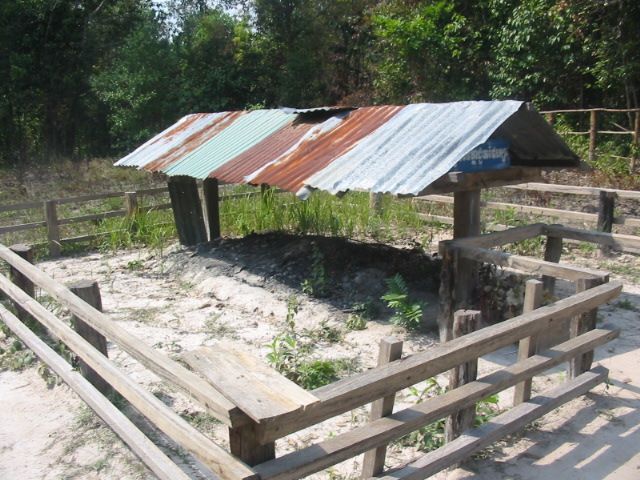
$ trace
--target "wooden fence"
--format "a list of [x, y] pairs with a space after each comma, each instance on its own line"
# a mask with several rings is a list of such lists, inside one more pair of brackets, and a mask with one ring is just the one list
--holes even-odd
[[[577, 131], [561, 132], [565, 135], [589, 135], [589, 144], [588, 157], [590, 161], [596, 160], [597, 139], [598, 135], [631, 135], [631, 143], [633, 147], [633, 154], [629, 158], [631, 171], [634, 171], [640, 154], [640, 108], [628, 109], [591, 108], [593, 109], [572, 109], [541, 111], [540, 114], [545, 114], [549, 123], [554, 124], [556, 115], [561, 114], [589, 114], [589, 131]], [[608, 113], [624, 113], [630, 116], [633, 114], [633, 129], [627, 129], [618, 124], [614, 124], [619, 130], [598, 130], [599, 118]]]
[[[582, 285], [574, 295], [539, 308], [539, 288], [532, 287], [525, 302], [529, 306], [519, 317], [475, 331], [477, 312], [453, 312], [451, 302], [444, 301], [445, 309], [458, 322], [447, 341], [427, 350], [401, 358], [401, 342], [383, 339], [378, 366], [307, 393], [245, 352], [217, 346], [200, 348], [182, 356], [193, 371], [150, 348], [100, 311], [94, 295], [94, 307], [5, 246], [0, 246], [0, 258], [11, 266], [13, 282], [0, 274], [0, 289], [14, 302], [23, 317], [32, 316], [76, 353], [91, 369], [165, 433], [223, 479], [297, 479], [322, 470], [365, 452], [363, 476], [376, 478], [421, 479], [454, 464], [601, 383], [608, 377], [605, 368], [591, 369], [591, 351], [618, 336], [618, 331], [593, 328], [594, 309], [620, 295], [622, 284], [608, 281], [607, 273], [565, 266], [542, 260], [474, 254], [480, 249], [544, 233], [553, 238], [582, 235], [587, 241], [620, 242], [602, 233], [576, 233], [560, 228], [536, 225], [444, 244], [443, 284], [451, 286], [452, 259], [472, 251], [474, 259], [524, 268], [539, 274], [570, 278]], [[186, 478], [142, 433], [100, 396], [97, 389], [81, 379], [5, 308], [0, 308], [0, 317], [44, 361], [55, 369], [160, 478]], [[118, 369], [105, 355], [96, 338], [104, 336], [173, 386], [183, 391], [229, 427], [230, 452], [221, 448]], [[448, 417], [447, 444], [394, 471], [385, 471], [385, 445], [437, 420]], [[275, 440], [373, 402], [369, 423], [276, 458]], [[451, 388], [445, 393], [392, 413], [395, 393], [444, 372], [450, 372]], [[475, 404], [483, 399], [513, 386], [519, 386], [514, 406], [477, 429], [471, 426]], [[514, 343], [526, 344], [517, 362], [476, 380], [477, 358]], [[530, 398], [530, 378], [567, 361], [573, 365], [570, 378], [564, 384]], [[32, 298], [35, 284], [67, 309], [93, 333], [83, 337]], [[572, 337], [554, 348], [536, 353], [534, 339], [558, 324], [572, 324]]]

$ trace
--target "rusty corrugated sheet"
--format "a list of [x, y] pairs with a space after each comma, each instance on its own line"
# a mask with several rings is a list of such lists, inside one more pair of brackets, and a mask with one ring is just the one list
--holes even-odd
[[157, 159], [173, 149], [180, 146], [190, 137], [198, 134], [214, 125], [228, 113], [222, 112], [220, 113], [200, 113], [187, 115], [171, 126], [148, 141], [131, 153], [114, 164], [117, 166], [133, 166], [141, 168]]
[[378, 107], [366, 107], [342, 114], [343, 120], [336, 122], [334, 117], [322, 123], [328, 124], [334, 122], [334, 127], [313, 136], [300, 143], [296, 149], [273, 162], [257, 173], [246, 178], [248, 182], [254, 184], [260, 184], [264, 183], [294, 192], [301, 188], [307, 178], [324, 168], [334, 160], [347, 152], [356, 145], [358, 141], [370, 134], [394, 116], [403, 107], [397, 106], [382, 106]]
[[185, 175], [200, 179], [207, 178], [212, 171], [222, 166], [264, 139], [291, 123], [297, 118], [297, 114], [287, 113], [277, 109], [271, 110], [256, 110], [247, 112], [239, 117], [228, 126], [220, 131], [197, 149], [190, 152], [180, 160], [162, 169], [163, 172], [171, 176], [178, 175]]
[[154, 160], [141, 167], [149, 171], [156, 172], [168, 167], [174, 163], [179, 161], [187, 155], [196, 150], [235, 121], [235, 120], [246, 112], [240, 111], [235, 112], [223, 112], [216, 117], [215, 121], [211, 121], [200, 129], [195, 131], [188, 131], [189, 135], [184, 137], [182, 142], [163, 152], [157, 154]]
[[209, 174], [210, 177], [219, 179], [220, 181], [228, 183], [244, 183], [244, 178], [259, 170], [269, 163], [286, 153], [296, 145], [317, 123], [298, 119], [291, 124], [284, 127], [223, 165]]

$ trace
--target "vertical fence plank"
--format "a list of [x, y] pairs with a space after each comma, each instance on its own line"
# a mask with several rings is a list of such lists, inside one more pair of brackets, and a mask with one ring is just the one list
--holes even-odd
[[57, 202], [54, 200], [44, 201], [44, 215], [46, 224], [49, 253], [51, 257], [59, 257], [61, 253], [61, 249], [60, 236], [57, 213]]
[[180, 243], [187, 246], [192, 246], [206, 241], [206, 233], [201, 203], [196, 180], [194, 178], [185, 176], [175, 176], [169, 178], [168, 185], [173, 212]]
[[[481, 231], [480, 208], [480, 190], [454, 192], [454, 222], [453, 235], [454, 239], [480, 235]], [[456, 267], [455, 296], [455, 308], [468, 308], [473, 306], [474, 298], [474, 293], [477, 286], [478, 267], [478, 263], [473, 260], [465, 259], [460, 259], [455, 263]]]
[[275, 442], [270, 442], [266, 444], [261, 444], [258, 440], [255, 423], [250, 423], [244, 426], [233, 428], [229, 427], [229, 438], [230, 452], [251, 467], [275, 458]]
[[[90, 305], [100, 311], [102, 311], [102, 304], [100, 291], [97, 281], [82, 279], [73, 282], [68, 285], [69, 289], [77, 296]], [[95, 348], [106, 357], [108, 357], [107, 348], [107, 342], [105, 337], [77, 316], [72, 315], [72, 324], [77, 333], [90, 343]], [[79, 358], [79, 364], [82, 375], [102, 393], [105, 395], [111, 394], [112, 390], [111, 386], [90, 367], [84, 361]]]
[[125, 208], [127, 217], [131, 218], [136, 216], [138, 212], [139, 208], [138, 200], [136, 192], [125, 192], [124, 197]]
[[[365, 452], [362, 471], [362, 478], [369, 478], [383, 473], [387, 447], [387, 445]], [[402, 352], [403, 342], [393, 337], [387, 337], [380, 340], [380, 345], [378, 361], [378, 366], [381, 366], [401, 358]], [[371, 406], [370, 421], [374, 421], [393, 413], [393, 408], [395, 400], [395, 394], [373, 401]]]
[[[570, 328], [570, 337], [574, 338], [588, 331], [593, 330], [596, 326], [598, 309], [596, 308], [590, 311], [571, 319]], [[585, 372], [591, 369], [591, 365], [593, 361], [593, 351], [580, 355], [569, 362], [568, 374], [568, 378], [573, 379]], [[576, 294], [595, 287], [604, 283], [600, 278], [585, 278], [579, 279], [576, 283]]]
[[[31, 297], [35, 299], [35, 287], [33, 283], [17, 269], [10, 265], [10, 272], [9, 272], [11, 281]], [[34, 264], [34, 251], [32, 247], [22, 244], [17, 244], [10, 246], [10, 250], [30, 263]], [[30, 325], [31, 328], [39, 325], [17, 302], [13, 302], [14, 306], [16, 309], [18, 318], [23, 322]]]
[[[611, 233], [614, 221], [615, 201], [617, 194], [613, 192], [601, 190], [599, 193], [599, 204], [598, 209], [597, 230], [602, 232]], [[600, 255], [608, 255], [611, 250], [608, 246], [601, 245], [599, 248]]]
[[[474, 404], [473, 406], [460, 410], [447, 418], [445, 428], [445, 442], [450, 442], [456, 438], [464, 431], [472, 427], [474, 422], [476, 409]], [[454, 339], [473, 332], [480, 328], [481, 318], [481, 312], [473, 310], [457, 310], [454, 315], [453, 339]], [[449, 391], [458, 387], [476, 380], [477, 376], [477, 359], [465, 363], [453, 369], [449, 373]]]
[[[551, 262], [558, 263], [561, 257], [562, 251], [563, 241], [562, 237], [553, 237], [547, 236], [544, 255], [544, 260]], [[542, 278], [544, 289], [549, 295], [554, 295], [556, 277], [544, 275]]]
[[454, 295], [455, 283], [455, 254], [453, 249], [449, 248], [447, 242], [444, 241], [439, 243], [439, 254], [442, 259], [440, 277], [438, 323], [440, 339], [442, 343], [451, 340], [453, 328]]
[[203, 181], [203, 192], [206, 214], [209, 236], [209, 240], [213, 240], [219, 238], [221, 235], [220, 219], [219, 188], [219, 184], [217, 179], [213, 178], [208, 178]]
[[597, 131], [597, 110], [591, 110], [590, 115], [589, 141], [589, 146], [588, 157], [589, 161], [594, 161], [596, 158], [596, 153]]
[[[542, 303], [543, 289], [543, 283], [535, 279], [531, 279], [526, 282], [523, 310], [523, 314], [534, 310], [540, 307]], [[518, 351], [518, 361], [524, 360], [536, 354], [537, 350], [537, 336], [530, 336], [520, 340]], [[516, 385], [514, 393], [514, 406], [529, 400], [531, 396], [532, 379], [528, 379]]]

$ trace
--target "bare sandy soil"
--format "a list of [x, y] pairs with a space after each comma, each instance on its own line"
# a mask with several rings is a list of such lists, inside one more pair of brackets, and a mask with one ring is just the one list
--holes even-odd
[[[312, 358], [342, 359], [352, 372], [375, 366], [378, 340], [391, 333], [405, 341], [404, 353], [425, 350], [436, 343], [436, 333], [412, 334], [390, 324], [388, 311], [381, 310], [365, 330], [349, 332], [343, 327], [352, 304], [378, 298], [385, 289], [384, 279], [399, 270], [407, 278], [414, 294], [430, 304], [425, 313], [434, 321], [437, 309], [433, 266], [428, 257], [357, 245], [343, 254], [326, 254], [332, 293], [327, 299], [316, 299], [300, 293], [300, 284], [310, 273], [309, 249], [315, 241], [329, 252], [339, 252], [318, 238], [290, 244], [281, 241], [280, 251], [269, 237], [256, 236], [244, 241], [230, 241], [195, 253], [175, 246], [163, 255], [144, 250], [104, 254], [95, 253], [38, 264], [45, 272], [62, 282], [89, 277], [99, 281], [105, 312], [144, 342], [174, 358], [197, 347], [222, 342], [240, 346], [265, 359], [268, 344], [284, 327], [288, 301], [294, 294], [298, 300], [297, 329], [317, 332], [328, 328], [344, 332], [338, 341], [319, 336]], [[605, 479], [640, 479], [640, 288], [635, 277], [628, 277], [623, 295], [600, 310], [600, 326], [622, 329], [621, 337], [596, 353], [596, 361], [610, 369], [611, 382], [549, 414], [517, 438], [511, 438], [483, 452], [461, 468], [439, 474], [437, 479], [486, 479], [507, 478], [523, 480], [544, 478]], [[20, 372], [0, 372], [0, 479], [130, 479], [155, 478], [64, 384], [48, 389], [34, 367]], [[125, 371], [222, 445], [226, 443], [226, 429], [179, 393], [172, 390], [117, 347], [109, 343], [109, 356]], [[361, 408], [277, 442], [279, 455], [367, 422], [367, 409]], [[144, 423], [142, 427], [195, 479], [208, 477], [190, 457]], [[487, 373], [515, 361], [516, 348], [511, 346], [480, 360], [480, 374]], [[312, 477], [317, 478], [347, 478], [359, 476], [360, 456]], [[389, 448], [388, 465], [397, 465], [420, 455], [416, 448], [393, 445]], [[562, 367], [534, 379], [534, 390], [543, 391], [564, 379]], [[397, 408], [404, 408], [417, 400], [407, 391], [398, 395]], [[620, 256], [611, 261], [638, 268], [637, 257]], [[508, 407], [513, 392], [507, 391], [500, 396], [501, 406]], [[579, 257], [574, 261], [596, 267], [596, 259]]]

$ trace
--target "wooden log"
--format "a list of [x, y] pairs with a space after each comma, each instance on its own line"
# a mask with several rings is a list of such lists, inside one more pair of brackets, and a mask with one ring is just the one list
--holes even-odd
[[[544, 260], [548, 262], [559, 263], [561, 257], [563, 245], [563, 237], [547, 236], [544, 255]], [[545, 275], [542, 277], [544, 289], [549, 295], [554, 295], [555, 289], [556, 277], [552, 275]]]
[[472, 405], [486, 397], [511, 387], [522, 380], [543, 372], [564, 362], [579, 352], [584, 352], [608, 342], [620, 335], [618, 331], [595, 330], [575, 339], [570, 340], [549, 350], [484, 376], [477, 380], [392, 414], [304, 448], [284, 455], [278, 458], [255, 467], [262, 480], [294, 480], [330, 467], [372, 448], [386, 444], [446, 416], [452, 412]]
[[[597, 307], [589, 311], [576, 316], [570, 321], [570, 337], [574, 338], [596, 328], [598, 308]], [[589, 370], [593, 361], [593, 350], [576, 357], [569, 362], [568, 373], [568, 378], [575, 378], [579, 375]], [[586, 278], [580, 279], [576, 282], [576, 292], [579, 293], [583, 292], [587, 293], [604, 282], [599, 279]]]
[[214, 178], [208, 178], [203, 181], [203, 192], [209, 236], [209, 241], [220, 238], [221, 234], [219, 205], [220, 201], [218, 180]]
[[471, 258], [482, 262], [491, 263], [498, 266], [512, 268], [533, 275], [552, 275], [566, 280], [575, 281], [584, 277], [607, 279], [610, 273], [601, 271], [554, 263], [523, 256], [513, 255], [508, 253], [466, 246], [461, 246], [457, 248], [460, 255], [466, 258]]
[[[447, 418], [445, 426], [445, 443], [450, 442], [456, 438], [464, 431], [472, 427], [474, 423], [476, 410], [475, 405], [455, 412]], [[458, 310], [454, 315], [453, 338], [459, 338], [480, 329], [481, 325], [481, 312], [472, 310]], [[478, 363], [477, 358], [460, 365], [449, 372], [449, 390], [453, 390], [461, 386], [472, 382], [476, 380]]]
[[127, 217], [132, 218], [138, 214], [139, 208], [138, 200], [136, 192], [125, 192], [124, 197], [124, 202], [126, 214]]
[[422, 480], [442, 470], [467, 458], [473, 453], [486, 447], [500, 439], [516, 432], [530, 423], [575, 398], [586, 393], [607, 379], [609, 373], [604, 367], [599, 367], [590, 372], [586, 373], [551, 390], [496, 417], [487, 423], [466, 433], [453, 442], [429, 453], [400, 469], [388, 473], [387, 475], [375, 478], [382, 480]]
[[169, 178], [168, 186], [178, 235], [181, 245], [192, 246], [206, 241], [206, 233], [197, 182], [194, 178], [185, 176], [175, 176]]
[[[119, 369], [108, 359], [77, 333], [40, 304], [16, 287], [4, 276], [0, 274], [0, 289], [15, 301], [19, 302], [26, 311], [48, 328], [50, 332], [62, 341], [81, 358], [137, 409], [162, 431], [200, 459], [205, 465], [223, 478], [238, 479], [255, 479], [255, 473], [192, 426], [159, 399], [142, 387]], [[70, 293], [77, 302], [84, 302]], [[192, 372], [184, 369], [187, 374]]]
[[[361, 478], [368, 478], [379, 474], [383, 472], [386, 458], [387, 444], [368, 451], [364, 455]], [[400, 359], [402, 355], [403, 342], [393, 337], [386, 337], [381, 340], [378, 359], [378, 366], [385, 365], [393, 361]], [[392, 414], [395, 401], [395, 394], [373, 401], [371, 406], [370, 417], [370, 423]]]
[[593, 109], [590, 113], [589, 143], [588, 158], [590, 162], [595, 161], [596, 157], [597, 128], [597, 111]]
[[[69, 289], [77, 296], [98, 311], [102, 311], [102, 302], [98, 282], [93, 280], [80, 279], [68, 284]], [[107, 344], [106, 338], [90, 326], [76, 315], [72, 315], [72, 324], [75, 331], [86, 340], [97, 350], [106, 357], [108, 357]], [[106, 396], [112, 393], [112, 390], [107, 382], [101, 377], [88, 365], [80, 358], [79, 363], [80, 370], [83, 376], [95, 387]]]
[[[454, 218], [453, 235], [454, 239], [476, 236], [480, 234], [481, 229], [480, 210], [480, 190], [474, 190], [470, 191], [454, 192]], [[476, 295], [476, 291], [478, 283], [478, 264], [473, 258], [458, 258], [455, 264], [455, 304], [454, 308], [470, 308], [474, 306]]]
[[[543, 283], [534, 279], [529, 279], [526, 283], [523, 307], [523, 313], [528, 313], [538, 308], [542, 305], [543, 289]], [[538, 336], [530, 336], [520, 339], [517, 357], [518, 361], [522, 361], [536, 354], [537, 350]], [[532, 379], [530, 378], [522, 382], [518, 383], [515, 388], [514, 395], [514, 406], [529, 400], [531, 396]]]
[[188, 394], [206, 408], [208, 412], [226, 424], [232, 426], [238, 426], [248, 422], [249, 418], [212, 386], [195, 374], [176, 362], [150, 347], [113, 321], [107, 316], [87, 304], [62, 285], [56, 282], [38, 269], [14, 254], [6, 246], [0, 245], [0, 258], [19, 270], [36, 285], [44, 290], [68, 309], [100, 333], [120, 346], [123, 350], [159, 376], [165, 379]]
[[[35, 299], [35, 287], [29, 278], [25, 276], [16, 268], [10, 265], [9, 275], [12, 282], [29, 296]], [[34, 264], [34, 252], [33, 247], [22, 244], [15, 244], [10, 247], [10, 250], [23, 259], [31, 264]], [[18, 318], [32, 329], [37, 328], [37, 324], [34, 323], [34, 319], [21, 307], [19, 303], [15, 302], [13, 304], [16, 310]]]
[[303, 412], [281, 417], [276, 425], [271, 425], [259, 432], [263, 442], [281, 437], [393, 393], [451, 369], [471, 359], [476, 358], [513, 343], [524, 337], [538, 334], [564, 322], [577, 314], [585, 312], [618, 296], [623, 288], [621, 282], [610, 282], [585, 292], [579, 293], [514, 318], [482, 329], [473, 333], [390, 363], [382, 367], [377, 367], [341, 380], [310, 392], [320, 399], [320, 403], [311, 406]]
[[30, 349], [78, 395], [131, 449], [150, 470], [161, 480], [190, 480], [188, 476], [155, 445], [116, 407], [108, 400], [43, 341], [27, 328], [14, 316], [0, 304], [0, 315], [3, 321], [26, 346]]
[[[613, 224], [615, 220], [614, 217], [615, 204], [616, 194], [613, 192], [601, 191], [599, 197], [598, 213], [597, 226], [597, 230], [602, 232], [611, 233]], [[607, 246], [601, 245], [599, 249], [600, 255], [604, 256], [610, 254], [610, 248]]]
[[49, 253], [51, 257], [59, 257], [61, 253], [61, 248], [59, 227], [57, 215], [56, 202], [54, 201], [44, 201], [44, 214], [47, 230], [47, 234]]

